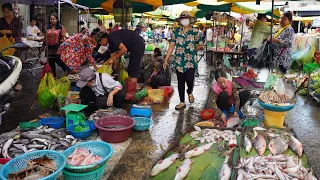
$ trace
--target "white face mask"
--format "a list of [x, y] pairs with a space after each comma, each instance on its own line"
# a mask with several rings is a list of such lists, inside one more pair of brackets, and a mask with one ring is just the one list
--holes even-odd
[[182, 19], [180, 22], [180, 23], [182, 26], [186, 26], [190, 25], [190, 19]]

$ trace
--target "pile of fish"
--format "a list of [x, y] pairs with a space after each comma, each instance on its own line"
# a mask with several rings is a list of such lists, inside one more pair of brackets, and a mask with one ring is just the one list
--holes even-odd
[[9, 158], [13, 158], [25, 153], [37, 150], [52, 150], [63, 151], [76, 143], [77, 139], [71, 135], [67, 135], [66, 130], [63, 128], [59, 129], [55, 129], [44, 126], [41, 126], [37, 128], [29, 131], [24, 132], [22, 131], [16, 130], [6, 133], [0, 134], [0, 157]]
[[298, 157], [294, 156], [278, 155], [271, 155], [266, 156], [257, 156], [245, 158], [241, 158], [239, 165], [235, 168], [238, 169], [238, 180], [259, 179], [278, 179], [283, 180], [294, 179], [299, 180], [297, 179], [310, 180], [316, 180], [316, 177], [313, 176], [312, 170], [305, 168], [302, 164], [302, 160], [299, 161]]
[[206, 129], [202, 130], [198, 127], [196, 126], [194, 127], [196, 131], [191, 132], [190, 135], [194, 140], [200, 141], [200, 143], [208, 142], [209, 143], [213, 142], [215, 143], [221, 140], [227, 141], [232, 144], [237, 143], [233, 141], [237, 140], [236, 139], [236, 135], [237, 136], [241, 135], [241, 132], [237, 131], [226, 130], [210, 129]]
[[263, 102], [268, 104], [285, 105], [290, 104], [289, 102], [291, 98], [286, 94], [281, 94], [277, 92], [274, 90], [269, 90], [271, 91], [266, 91], [262, 93], [259, 97], [259, 100]]
[[92, 120], [96, 120], [106, 116], [111, 116], [116, 115], [127, 116], [128, 114], [128, 112], [126, 110], [118, 108], [110, 108], [106, 109], [102, 109], [98, 110], [94, 113], [91, 115], [89, 119]]
[[92, 164], [99, 162], [102, 158], [98, 156], [96, 156], [92, 153], [90, 153], [90, 151], [86, 149], [80, 148], [76, 148], [74, 152], [69, 156], [67, 162], [69, 165], [76, 166], [84, 166]]
[[47, 157], [48, 156], [42, 156], [44, 157], [37, 158], [30, 161], [28, 161], [27, 166], [23, 169], [17, 172], [12, 173], [8, 175], [8, 180], [30, 180], [39, 179], [47, 176], [51, 174], [57, 170], [58, 169], [55, 163], [52, 159]]
[[[181, 180], [186, 177], [189, 172], [191, 168], [192, 161], [190, 158], [198, 156], [204, 153], [210, 149], [214, 143], [209, 143], [198, 147], [196, 147], [193, 149], [187, 152], [186, 152], [184, 161], [183, 162], [179, 168], [178, 168], [176, 173], [175, 180]], [[151, 176], [155, 176], [161, 172], [166, 170], [179, 158], [179, 154], [175, 153], [165, 159], [161, 160], [152, 168], [151, 172]]]
[[250, 132], [244, 136], [244, 141], [243, 145], [247, 154], [248, 153], [250, 152], [253, 145], [259, 155], [262, 156], [267, 148], [267, 144], [268, 144], [268, 148], [272, 154], [273, 155], [279, 155], [285, 152], [289, 147], [300, 157], [302, 156], [303, 151], [303, 147], [300, 141], [294, 137], [294, 135], [290, 132], [286, 130], [282, 130], [271, 128], [267, 129], [260, 127], [255, 127], [252, 131], [250, 136]]

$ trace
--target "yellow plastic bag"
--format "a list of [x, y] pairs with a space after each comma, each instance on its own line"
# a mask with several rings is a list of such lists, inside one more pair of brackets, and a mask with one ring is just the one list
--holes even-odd
[[120, 69], [120, 83], [124, 86], [125, 85], [125, 81], [128, 77], [128, 74], [126, 70], [122, 69], [121, 71]]
[[102, 73], [107, 73], [107, 74], [111, 75], [113, 71], [112, 68], [112, 64], [108, 65], [104, 64], [95, 72]]
[[[15, 42], [14, 38], [10, 37], [11, 38], [6, 38], [8, 37], [4, 35], [4, 36], [0, 38], [0, 50], [10, 46], [15, 43]], [[2, 55], [14, 55], [14, 54], [16, 50], [14, 48], [10, 48], [2, 52]]]
[[165, 100], [165, 90], [163, 89], [151, 89], [149, 90], [148, 91], [148, 96], [151, 102], [154, 103], [163, 103]]
[[58, 88], [56, 84], [56, 82], [52, 74], [47, 72], [41, 80], [39, 85], [37, 94], [38, 96], [38, 100], [41, 107], [45, 109], [48, 108], [52, 107], [55, 101], [57, 96]]
[[70, 89], [71, 83], [68, 78], [69, 77], [65, 77], [61, 78], [57, 80], [56, 81], [56, 85], [58, 86], [59, 94], [61, 93], [64, 96], [62, 97], [67, 97], [68, 93]]

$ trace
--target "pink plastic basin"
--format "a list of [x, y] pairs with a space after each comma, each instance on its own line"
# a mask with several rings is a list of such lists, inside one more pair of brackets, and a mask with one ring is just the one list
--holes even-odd
[[[100, 138], [104, 141], [110, 143], [118, 143], [126, 141], [129, 137], [131, 133], [132, 127], [134, 126], [135, 122], [131, 117], [125, 116], [106, 116], [95, 121], [95, 125], [98, 131]], [[124, 126], [124, 128], [119, 128], [115, 129], [103, 128], [108, 126]]]

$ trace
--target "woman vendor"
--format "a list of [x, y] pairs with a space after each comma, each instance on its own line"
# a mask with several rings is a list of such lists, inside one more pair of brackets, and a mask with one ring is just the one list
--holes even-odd
[[[291, 12], [287, 12], [283, 13], [280, 20], [280, 24], [281, 28], [275, 35], [272, 39], [272, 43], [274, 50], [274, 56], [273, 60], [276, 66], [276, 68], [279, 68], [280, 72], [284, 74], [285, 74], [290, 67], [291, 58], [293, 45], [294, 35], [295, 34], [294, 30], [291, 26], [292, 16]], [[270, 36], [268, 39], [269, 43], [270, 41]]]
[[0, 33], [1, 35], [5, 35], [9, 38], [12, 36], [14, 38], [15, 42], [21, 42], [22, 30], [23, 26], [19, 18], [14, 17], [13, 12], [13, 8], [11, 3], [6, 3], [2, 5], [2, 9], [4, 17], [2, 18], [0, 18]]
[[170, 68], [166, 67], [167, 68], [163, 68], [164, 59], [163, 59], [160, 48], [155, 48], [154, 53], [154, 61], [155, 59], [154, 66], [154, 70], [151, 75], [151, 76], [147, 82], [153, 89], [158, 89], [159, 86], [170, 86], [171, 83], [171, 79]]
[[60, 58], [58, 54], [58, 49], [60, 46], [65, 40], [65, 33], [66, 33], [64, 28], [60, 23], [56, 14], [52, 14], [50, 17], [50, 24], [48, 25], [46, 35], [43, 44], [43, 49], [46, 45], [46, 41], [47, 41], [48, 47], [48, 52], [47, 56], [48, 58], [48, 62], [54, 75], [55, 77], [56, 75], [56, 67], [55, 63], [56, 63], [62, 68], [64, 72], [69, 73], [69, 69]]
[[233, 113], [233, 117], [238, 117], [239, 115], [242, 116], [240, 109], [248, 101], [250, 96], [250, 92], [245, 90], [246, 91], [238, 92], [238, 91], [235, 85], [232, 81], [228, 80], [227, 77], [226, 73], [221, 69], [217, 69], [214, 73], [216, 81], [213, 86], [211, 92], [210, 90], [209, 99], [209, 108], [214, 110], [215, 114], [215, 118], [221, 118], [225, 126], [227, 122], [227, 116], [229, 112]]
[[125, 99], [125, 92], [122, 88], [122, 86], [119, 82], [114, 80], [109, 74], [105, 73], [95, 73], [91, 68], [85, 68], [80, 73], [80, 79], [76, 84], [80, 89], [81, 87], [80, 94], [81, 103], [89, 106], [85, 110], [86, 113], [92, 113], [98, 109], [105, 109], [103, 108], [114, 106], [118, 108], [123, 108]]
[[72, 72], [77, 72], [77, 71], [82, 64], [88, 59], [97, 71], [98, 67], [96, 66], [94, 58], [92, 57], [95, 40], [95, 36], [93, 36], [89, 37], [88, 33], [88, 29], [86, 29], [82, 31], [82, 32], [70, 37], [65, 41], [62, 43], [58, 50], [58, 54], [59, 54], [62, 61], [70, 68]]
[[126, 53], [130, 51], [130, 58], [129, 65], [127, 69], [129, 77], [126, 83], [126, 100], [134, 100], [134, 96], [140, 72], [141, 61], [144, 54], [145, 46], [143, 39], [140, 35], [133, 31], [125, 29], [120, 29], [122, 30], [115, 31], [110, 34], [104, 34], [101, 38], [101, 45], [106, 46], [110, 49], [111, 53], [111, 57], [107, 61], [108, 64], [112, 64], [119, 58]]

